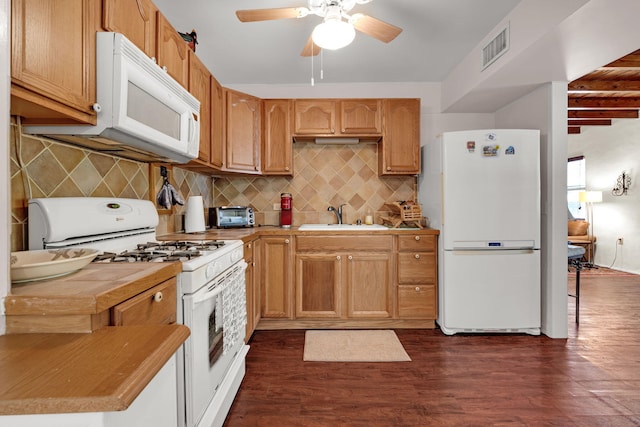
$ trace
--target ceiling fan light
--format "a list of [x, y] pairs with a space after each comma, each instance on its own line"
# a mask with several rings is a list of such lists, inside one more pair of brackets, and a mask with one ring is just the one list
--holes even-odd
[[355, 39], [355, 30], [352, 24], [339, 20], [328, 19], [316, 26], [312, 33], [312, 41], [318, 46], [323, 49], [336, 50], [344, 47], [350, 44]]

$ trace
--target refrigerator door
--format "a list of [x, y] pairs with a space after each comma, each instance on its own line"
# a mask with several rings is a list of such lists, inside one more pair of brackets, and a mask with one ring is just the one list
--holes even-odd
[[444, 333], [449, 335], [459, 332], [518, 332], [539, 335], [541, 324], [540, 283], [540, 250], [494, 250], [490, 251], [445, 251], [442, 267], [443, 278], [446, 285], [439, 289], [440, 306], [438, 323]]
[[464, 242], [478, 242], [488, 249], [513, 247], [512, 243], [504, 244], [499, 242], [534, 242], [524, 247], [540, 248], [540, 171], [539, 130], [492, 130], [449, 132], [442, 135], [442, 225], [444, 250], [468, 247]]

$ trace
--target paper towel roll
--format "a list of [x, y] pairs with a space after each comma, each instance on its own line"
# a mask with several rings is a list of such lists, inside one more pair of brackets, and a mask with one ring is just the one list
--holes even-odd
[[203, 199], [202, 196], [190, 196], [187, 201], [185, 219], [185, 233], [196, 233], [205, 231], [205, 223]]

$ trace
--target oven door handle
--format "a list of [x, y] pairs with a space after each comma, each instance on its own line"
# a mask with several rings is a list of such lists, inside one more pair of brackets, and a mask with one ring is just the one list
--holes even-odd
[[200, 291], [193, 295], [193, 305], [196, 305], [216, 297], [221, 294], [225, 287], [225, 284], [220, 283], [212, 289], [206, 288]]

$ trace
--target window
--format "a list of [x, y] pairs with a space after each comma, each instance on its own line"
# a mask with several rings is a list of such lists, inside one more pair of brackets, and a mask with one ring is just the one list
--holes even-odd
[[585, 203], [578, 202], [578, 194], [582, 191], [586, 191], [585, 162], [584, 156], [579, 156], [570, 158], [569, 157], [567, 168], [567, 198], [569, 214], [575, 218], [580, 218], [584, 219], [586, 215]]

